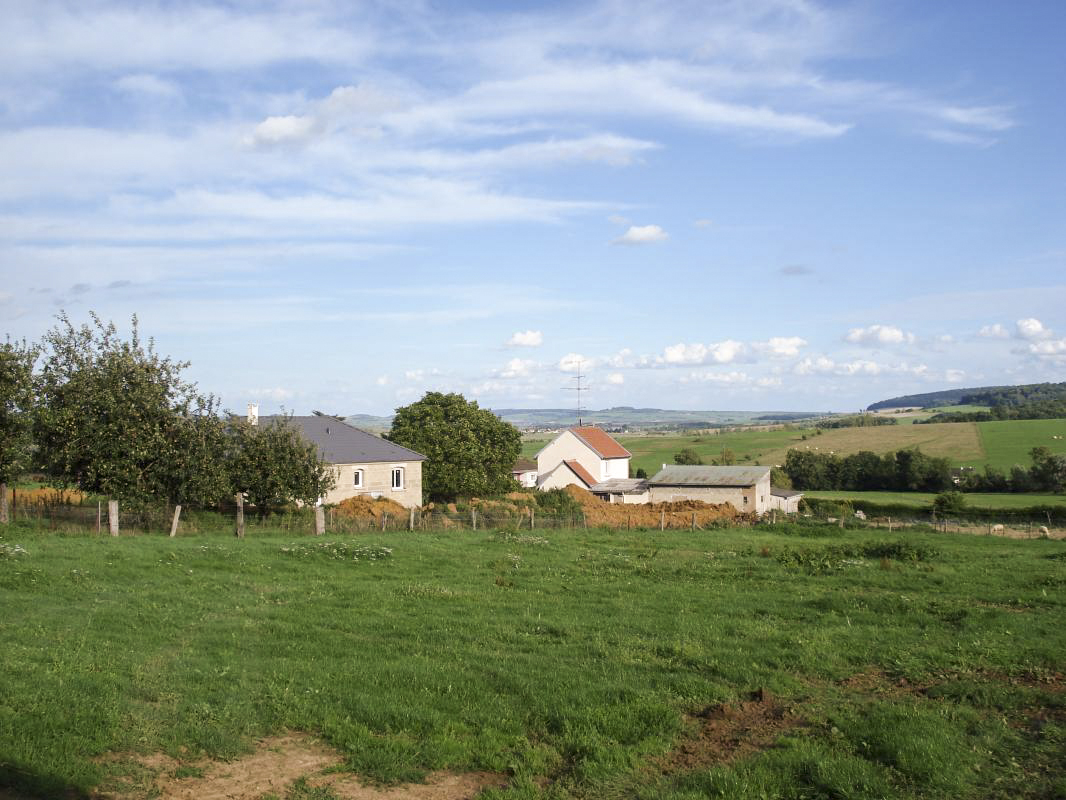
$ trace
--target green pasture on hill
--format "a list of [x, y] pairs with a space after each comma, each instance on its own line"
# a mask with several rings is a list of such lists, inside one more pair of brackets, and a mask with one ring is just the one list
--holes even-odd
[[151, 797], [151, 776], [129, 754], [168, 753], [188, 775], [202, 756], [226, 760], [250, 751], [258, 738], [285, 731], [309, 731], [343, 754], [346, 769], [385, 784], [418, 779], [431, 769], [503, 773], [508, 787], [487, 790], [483, 798], [892, 798], [1047, 798], [1066, 794], [1066, 697], [1062, 685], [1066, 664], [1066, 542], [788, 525], [695, 532], [535, 531], [392, 534], [325, 538], [278, 536], [119, 537], [57, 536], [19, 524], [0, 530], [0, 783], [19, 797], [85, 797], [89, 791]]
[[[1066, 454], [1066, 419], [1048, 420], [1019, 420], [972, 423], [945, 423], [828, 429], [818, 435], [811, 429], [741, 430], [717, 434], [619, 435], [615, 438], [633, 454], [632, 469], [643, 467], [651, 476], [665, 463], [673, 463], [675, 454], [687, 446], [697, 451], [706, 464], [718, 458], [724, 449], [732, 450], [739, 464], [782, 465], [789, 448], [805, 448], [844, 456], [866, 450], [880, 454], [916, 446], [929, 455], [946, 457], [959, 465], [982, 467], [987, 464], [1007, 471], [1015, 464], [1030, 465], [1029, 451], [1035, 446], [1046, 446], [1055, 454]], [[522, 455], [530, 458], [547, 443], [548, 439], [524, 441]]]
[[1031, 463], [1029, 452], [1033, 447], [1042, 446], [1049, 448], [1053, 454], [1066, 454], [1066, 419], [1049, 419], [1045, 420], [1023, 420], [975, 422], [986, 457], [983, 462], [968, 462], [980, 467], [987, 463], [1004, 470], [1009, 470], [1015, 463], [1028, 467]]
[[[1066, 495], [1044, 494], [965, 493], [966, 507], [994, 509], [1024, 509], [1040, 506], [1066, 506]], [[803, 495], [813, 498], [841, 500], [855, 500], [881, 504], [906, 505], [916, 507], [929, 507], [936, 496], [934, 493], [875, 491], [807, 491]]]

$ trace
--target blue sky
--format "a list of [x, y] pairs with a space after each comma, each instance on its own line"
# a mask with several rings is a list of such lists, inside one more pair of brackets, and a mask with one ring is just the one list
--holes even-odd
[[640, 2], [489, 4], [355, 3], [55, 3], [10, 1], [0, 11], [0, 315], [10, 336], [38, 339], [62, 309], [80, 323], [93, 310], [125, 327], [134, 312], [161, 352], [193, 362], [186, 375], [237, 411], [253, 400], [267, 410], [387, 413], [431, 390], [458, 391], [491, 407], [567, 406], [577, 363], [589, 377], [588, 405], [713, 409], [856, 409], [888, 396], [960, 386], [1066, 380], [1066, 312], [1065, 5], [1059, 2]]

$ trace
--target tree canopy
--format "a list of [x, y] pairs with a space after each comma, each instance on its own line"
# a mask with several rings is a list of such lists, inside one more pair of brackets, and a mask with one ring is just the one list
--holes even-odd
[[32, 423], [31, 412], [34, 401], [33, 369], [38, 356], [37, 348], [24, 342], [13, 342], [9, 340], [0, 344], [0, 484], [11, 482], [29, 467], [32, 450]]
[[521, 435], [515, 427], [457, 393], [427, 392], [421, 400], [396, 410], [388, 440], [426, 455], [422, 474], [424, 490], [431, 500], [452, 501], [461, 496], [483, 496], [503, 493], [517, 487], [510, 473], [521, 449]]

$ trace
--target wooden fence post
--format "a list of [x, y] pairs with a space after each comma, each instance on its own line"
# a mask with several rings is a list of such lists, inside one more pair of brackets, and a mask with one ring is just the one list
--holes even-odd
[[96, 522], [96, 533], [100, 535], [102, 524], [102, 501], [98, 500], [98, 504]]
[[177, 532], [181, 510], [182, 508], [181, 504], [176, 504], [174, 512], [169, 537], [174, 538]]
[[245, 527], [243, 493], [237, 492], [235, 498], [237, 507], [236, 524], [236, 530], [235, 534], [237, 538], [244, 538], [245, 532]]
[[325, 509], [321, 506], [316, 506], [314, 514], [315, 520], [315, 535], [320, 536], [324, 535], [325, 529]]
[[661, 512], [660, 529], [662, 532], [665, 528], [665, 510], [664, 510], [662, 511]]
[[409, 531], [414, 531], [415, 527], [415, 511], [413, 507], [409, 511]]
[[118, 501], [109, 499], [108, 504], [109, 531], [111, 536], [119, 536], [119, 505]]
[[534, 509], [530, 506], [530, 530], [534, 530], [534, 520], [535, 514]]
[[471, 511], [472, 529], [476, 531], [477, 529], [477, 512], [476, 508], [472, 508]]
[[692, 511], [691, 520], [691, 525], [690, 530], [694, 531], [696, 526], [696, 513]]
[[8, 491], [6, 482], [0, 482], [0, 524], [7, 524], [9, 521], [8, 498]]

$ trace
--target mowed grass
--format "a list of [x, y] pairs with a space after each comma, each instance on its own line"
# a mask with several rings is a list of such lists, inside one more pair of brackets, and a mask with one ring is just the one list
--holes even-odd
[[[508, 775], [508, 789], [487, 791], [485, 798], [752, 798], [785, 797], [984, 798], [1049, 797], [1066, 791], [1063, 673], [1066, 669], [1066, 546], [1061, 542], [784, 526], [707, 532], [532, 532], [369, 535], [342, 539], [53, 537], [20, 526], [2, 531], [0, 560], [0, 782], [31, 796], [56, 797], [112, 788], [130, 765], [113, 754], [166, 752], [184, 763], [240, 756], [260, 737], [290, 729], [318, 734], [345, 756], [347, 769], [385, 783], [416, 779], [431, 769], [498, 771]], [[742, 749], [700, 749], [701, 713], [722, 703], [744, 703], [758, 689], [768, 690], [795, 725], [764, 740], [741, 726], [732, 732]]]
[[[1066, 495], [1037, 494], [966, 493], [965, 498], [967, 507], [990, 509], [1019, 509], [1037, 506], [1066, 506]], [[805, 496], [813, 498], [830, 499], [846, 499], [859, 500], [877, 503], [907, 505], [918, 507], [929, 507], [936, 496], [934, 493], [873, 491], [806, 491]]]
[[[1066, 419], [1051, 419], [1047, 420], [1027, 420], [995, 421], [975, 423], [987, 458], [980, 465], [987, 463], [1006, 471], [1016, 463], [1028, 467], [1031, 463], [1029, 452], [1033, 447], [1044, 446], [1050, 449], [1053, 454], [1066, 454]], [[976, 464], [978, 462], [962, 462]]]

